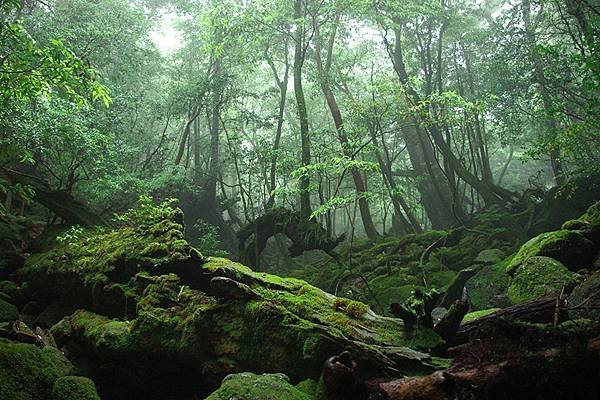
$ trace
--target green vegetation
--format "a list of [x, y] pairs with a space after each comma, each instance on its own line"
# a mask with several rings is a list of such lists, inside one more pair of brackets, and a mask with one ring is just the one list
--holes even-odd
[[54, 384], [58, 379], [70, 373], [73, 367], [59, 350], [49, 347], [40, 350], [37, 346], [31, 344], [17, 343], [0, 338], [0, 398], [8, 400], [45, 400], [49, 398]]
[[[600, 13], [595, 1], [365, 0], [0, 0], [0, 398], [9, 400], [116, 399], [304, 399], [321, 400], [334, 385], [358, 398], [448, 397], [499, 397], [493, 385], [522, 389], [523, 397], [548, 397], [538, 382], [567, 387], [591, 391], [598, 374], [588, 360], [596, 360], [600, 253]], [[537, 369], [547, 365], [553, 368], [543, 379], [535, 379]], [[512, 306], [499, 320], [490, 312]], [[548, 304], [556, 304], [551, 322]], [[561, 325], [563, 317], [580, 321]], [[443, 368], [443, 373], [415, 378]]]
[[97, 393], [94, 383], [89, 378], [77, 376], [66, 376], [58, 379], [54, 384], [52, 392], [52, 400], [72, 400], [76, 399], [87, 400], [101, 400]]
[[278, 399], [301, 400], [310, 400], [309, 395], [291, 385], [285, 375], [277, 374], [271, 374], [257, 375], [250, 373], [243, 373], [228, 376], [224, 379], [220, 388], [205, 399], [208, 400], [229, 400], [233, 398], [241, 400], [267, 400]]
[[516, 270], [508, 288], [508, 295], [510, 300], [514, 303], [519, 303], [541, 297], [555, 295], [559, 295], [564, 288], [571, 286], [577, 281], [577, 275], [571, 272], [563, 265], [559, 262], [549, 257], [535, 256], [531, 256], [522, 263]]
[[467, 313], [463, 319], [463, 323], [471, 321], [481, 317], [489, 315], [499, 310], [499, 308], [492, 308], [488, 309], [482, 310]]

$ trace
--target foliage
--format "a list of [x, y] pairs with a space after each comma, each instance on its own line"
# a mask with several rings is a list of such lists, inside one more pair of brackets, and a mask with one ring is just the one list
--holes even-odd
[[73, 225], [75, 226], [72, 226], [64, 232], [60, 234], [56, 237], [57, 242], [62, 243], [67, 243], [75, 241], [79, 239], [84, 232], [84, 228], [78, 225]]
[[173, 215], [175, 210], [171, 207], [179, 201], [173, 198], [169, 198], [157, 205], [154, 205], [154, 201], [152, 197], [143, 195], [138, 198], [138, 202], [136, 207], [129, 210], [126, 213], [115, 216], [116, 221], [131, 225], [148, 225]]
[[197, 232], [198, 238], [190, 240], [190, 243], [196, 247], [199, 250], [201, 254], [208, 256], [224, 257], [228, 256], [227, 251], [221, 249], [222, 244], [219, 238], [219, 231], [218, 227], [207, 223], [199, 219], [198, 221], [194, 226], [194, 231]]

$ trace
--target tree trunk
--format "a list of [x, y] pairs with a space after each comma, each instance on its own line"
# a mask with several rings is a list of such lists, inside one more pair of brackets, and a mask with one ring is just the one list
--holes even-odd
[[[332, 30], [332, 33], [329, 42], [329, 46], [327, 55], [326, 66], [323, 65], [320, 52], [321, 52], [319, 29], [316, 18], [313, 14], [313, 22], [315, 49], [315, 59], [317, 66], [321, 88], [331, 113], [341, 146], [343, 153], [346, 157], [353, 158], [353, 154], [347, 137], [344, 130], [343, 122], [341, 113], [335, 97], [328, 82], [329, 76], [329, 69], [332, 59], [332, 49], [335, 37], [335, 26]], [[360, 171], [352, 167], [351, 172], [358, 198], [358, 202], [362, 220], [366, 235], [369, 239], [374, 240], [379, 236], [373, 222], [368, 203], [363, 194], [367, 192], [363, 178]]]
[[[297, 22], [296, 26], [295, 37], [295, 47], [293, 71], [294, 89], [300, 123], [301, 151], [301, 166], [305, 166], [309, 165], [311, 161], [309, 132], [307, 111], [304, 93], [302, 83], [302, 69], [305, 57], [305, 53], [306, 49], [304, 43], [305, 37], [304, 26], [304, 22]], [[300, 213], [303, 217], [308, 219], [311, 213], [309, 186], [310, 182], [308, 176], [302, 176], [299, 181], [300, 199]], [[294, 0], [294, 19], [298, 21], [304, 17], [303, 0]]]
[[285, 68], [283, 76], [280, 80], [274, 63], [265, 50], [265, 54], [267, 61], [272, 70], [275, 79], [280, 92], [277, 126], [273, 147], [273, 154], [271, 158], [269, 182], [269, 198], [266, 204], [266, 208], [272, 207], [275, 199], [274, 192], [276, 188], [276, 170], [278, 154], [277, 153], [279, 149], [283, 126], [287, 92], [287, 88], [289, 75], [288, 48], [288, 42], [286, 37], [284, 53], [285, 51]]
[[[531, 10], [530, 0], [523, 0], [522, 5], [523, 20], [529, 51], [529, 56], [533, 66], [533, 83], [537, 86], [541, 96], [545, 115], [544, 123], [549, 135], [554, 138], [558, 131], [558, 123], [553, 115], [551, 95], [547, 87], [543, 69], [543, 63], [536, 49], [536, 40], [534, 28], [531, 24], [530, 14]], [[560, 149], [553, 145], [549, 150], [549, 154], [551, 165], [557, 186], [562, 186], [565, 182], [564, 173], [560, 156]]]
[[221, 120], [220, 115], [220, 110], [223, 92], [222, 84], [220, 81], [222, 73], [222, 64], [221, 55], [215, 57], [213, 69], [213, 80], [215, 83], [213, 87], [211, 107], [210, 146], [210, 159], [208, 176], [205, 182], [205, 196], [204, 198], [206, 207], [213, 208], [216, 206], [216, 187], [217, 179], [220, 174], [220, 162], [219, 141]]

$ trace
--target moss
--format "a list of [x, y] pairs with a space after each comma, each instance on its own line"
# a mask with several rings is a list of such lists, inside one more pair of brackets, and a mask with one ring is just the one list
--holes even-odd
[[48, 399], [55, 381], [61, 377], [72, 372], [72, 366], [60, 352], [56, 349], [48, 347], [40, 349], [35, 345], [11, 342], [5, 339], [0, 339], [0, 398], [4, 400], [44, 400]]
[[369, 306], [363, 303], [348, 299], [339, 297], [334, 300], [333, 305], [335, 309], [341, 309], [346, 312], [347, 315], [353, 318], [360, 318], [369, 310]]
[[558, 295], [563, 287], [567, 287], [574, 284], [577, 280], [577, 275], [571, 272], [563, 265], [559, 262], [549, 257], [532, 256], [516, 269], [508, 290], [509, 299], [514, 303], [520, 303], [545, 296]]
[[5, 301], [0, 298], [0, 322], [5, 322], [14, 321], [19, 319], [19, 315], [17, 307]]
[[4, 281], [0, 281], [0, 299], [3, 298], [9, 301], [15, 301], [20, 297], [21, 293], [21, 288], [15, 283], [11, 281], [6, 280]]
[[318, 387], [318, 383], [313, 379], [305, 379], [297, 384], [296, 387], [297, 389], [306, 394], [312, 399], [316, 392]]
[[66, 376], [58, 379], [54, 384], [52, 392], [52, 400], [101, 400], [97, 393], [95, 385], [89, 378], [78, 376]]
[[589, 318], [595, 320], [600, 320], [600, 299], [598, 295], [600, 291], [600, 271], [596, 271], [585, 278], [585, 280], [572, 291], [568, 298], [568, 304], [573, 308], [567, 312], [571, 318]]
[[240, 373], [225, 377], [220, 388], [207, 397], [206, 400], [229, 400], [233, 399], [240, 400], [273, 400], [277, 399], [296, 400], [310, 400], [309, 395], [293, 386], [289, 383], [287, 377], [281, 374], [269, 374], [257, 375], [250, 373]]
[[96, 349], [99, 351], [120, 351], [124, 350], [129, 346], [130, 340], [130, 322], [112, 320], [94, 313], [83, 310], [78, 310], [69, 318], [72, 328], [76, 332], [81, 332], [84, 339]]
[[455, 271], [447, 270], [441, 271], [434, 271], [427, 274], [427, 279], [428, 285], [438, 289], [443, 290], [450, 284], [457, 274]]
[[582, 230], [588, 228], [591, 224], [587, 221], [580, 219], [576, 219], [572, 220], [569, 220], [563, 223], [561, 227], [562, 230]]
[[529, 257], [536, 256], [542, 256], [554, 258], [569, 267], [570, 269], [575, 270], [586, 267], [592, 262], [595, 257], [595, 245], [578, 231], [562, 230], [557, 231], [547, 232], [539, 235], [531, 239], [522, 246], [507, 266], [507, 272], [512, 275], [519, 265], [523, 264]]
[[[24, 280], [35, 279], [44, 274], [54, 277], [58, 280], [77, 280], [89, 287], [110, 282], [125, 282], [142, 269], [154, 273], [157, 269], [172, 265], [168, 268], [177, 269], [181, 262], [189, 260], [201, 262], [202, 258], [183, 238], [183, 226], [166, 217], [150, 225], [124, 226], [117, 229], [99, 228], [87, 229], [75, 240], [56, 245], [52, 250], [29, 257], [20, 273]], [[52, 293], [56, 295], [69, 295], [67, 287], [66, 293]], [[60, 285], [56, 285], [55, 291], [60, 289]]]
[[511, 258], [508, 258], [499, 263], [492, 265], [483, 267], [477, 274], [467, 281], [465, 286], [473, 309], [478, 310], [507, 306], [508, 299], [506, 298], [509, 284], [509, 276], [506, 271], [506, 267]]
[[484, 316], [489, 315], [501, 309], [498, 308], [492, 308], [488, 309], [480, 310], [468, 313], [465, 315], [462, 322], [468, 322]]

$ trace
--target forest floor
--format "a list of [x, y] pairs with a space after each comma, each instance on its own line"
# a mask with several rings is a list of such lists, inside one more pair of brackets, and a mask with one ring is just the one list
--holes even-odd
[[510, 214], [499, 209], [487, 209], [460, 229], [342, 244], [335, 257], [323, 257], [304, 269], [287, 269], [287, 277], [252, 269], [228, 259], [204, 256], [185, 241], [182, 211], [158, 206], [149, 213], [127, 213], [116, 228], [72, 229], [56, 236], [16, 219], [2, 228], [22, 240], [2, 257], [0, 289], [0, 394], [3, 399], [320, 399], [410, 399], [599, 398], [600, 366], [600, 274], [597, 270], [600, 245], [600, 202], [578, 218], [564, 222], [560, 228], [530, 238]]

